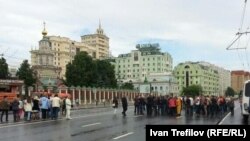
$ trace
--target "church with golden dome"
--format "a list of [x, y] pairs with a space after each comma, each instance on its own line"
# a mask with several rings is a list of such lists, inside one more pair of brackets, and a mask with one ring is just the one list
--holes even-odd
[[104, 31], [101, 26], [101, 22], [99, 22], [99, 26], [94, 34], [90, 34], [81, 36], [81, 41], [79, 42], [69, 39], [71, 38], [58, 36], [48, 35], [45, 22], [42, 33], [43, 38], [39, 41], [39, 45], [38, 49], [31, 49], [30, 54], [31, 52], [31, 63], [32, 67], [36, 72], [38, 77], [41, 78], [53, 79], [60, 78], [65, 78], [66, 65], [73, 60], [76, 54], [81, 51], [85, 51], [91, 56], [95, 59], [100, 59], [104, 58], [109, 57], [109, 39], [104, 33]]

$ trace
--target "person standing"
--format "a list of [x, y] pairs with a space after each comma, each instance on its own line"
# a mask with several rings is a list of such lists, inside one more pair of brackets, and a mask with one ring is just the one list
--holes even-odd
[[10, 106], [8, 101], [7, 96], [4, 96], [2, 102], [1, 100], [0, 106], [1, 108], [0, 109], [2, 110], [1, 117], [1, 122], [3, 122], [3, 116], [5, 112], [6, 118], [6, 122], [8, 122], [8, 114], [9, 108]]
[[42, 95], [42, 97], [40, 99], [40, 104], [41, 108], [40, 106], [42, 113], [42, 118], [44, 121], [47, 117], [47, 113], [49, 106], [49, 102], [48, 98], [44, 95]]
[[25, 118], [26, 116], [25, 120], [30, 121], [31, 114], [32, 108], [31, 98], [29, 96], [26, 101], [25, 99], [24, 106], [25, 116], [26, 114]]
[[12, 103], [12, 108], [13, 114], [14, 122], [17, 122], [19, 120], [18, 116], [19, 116], [18, 112], [19, 108], [19, 102], [17, 98], [15, 98]]
[[70, 115], [70, 112], [72, 104], [71, 101], [68, 96], [67, 96], [65, 100], [66, 108], [66, 119], [69, 119], [67, 120], [72, 119]]
[[181, 115], [182, 102], [181, 98], [177, 97], [175, 97], [176, 101], [176, 109], [177, 117], [180, 117]]
[[123, 113], [122, 111], [123, 116], [126, 116], [126, 113], [128, 105], [127, 100], [125, 96], [123, 96], [121, 100], [123, 109]]
[[57, 119], [58, 117], [58, 113], [60, 109], [60, 99], [56, 93], [55, 97], [52, 98], [52, 108], [53, 114], [52, 119]]
[[114, 97], [112, 104], [112, 105], [114, 109], [114, 113], [115, 115], [118, 107], [118, 101], [116, 97]]

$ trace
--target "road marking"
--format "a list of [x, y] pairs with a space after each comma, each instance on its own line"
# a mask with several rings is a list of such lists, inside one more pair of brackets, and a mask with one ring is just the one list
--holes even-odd
[[[219, 123], [218, 125], [221, 125], [225, 120], [231, 113], [230, 111]], [[234, 110], [238, 109], [240, 106], [236, 107], [235, 106]]]
[[89, 124], [81, 126], [82, 128], [92, 126], [102, 124], [100, 123], [92, 123], [94, 124]]
[[115, 140], [122, 138], [129, 135], [134, 134], [134, 132], [131, 132], [126, 134], [113, 138]]
[[[30, 125], [44, 123], [58, 121], [65, 120], [65, 118], [60, 118], [62, 119], [55, 120], [41, 121], [33, 122], [29, 123], [25, 122], [18, 124], [4, 126], [0, 126], [0, 130], [2, 128], [17, 127], [17, 126]], [[82, 116], [73, 117], [72, 119], [76, 119], [90, 117], [97, 116], [110, 115], [107, 113], [101, 113], [103, 114], [99, 113], [101, 114], [88, 115]]]
[[[29, 122], [31, 123], [27, 122], [23, 122], [16, 124], [11, 124], [11, 125], [9, 124], [1, 126], [0, 125], [0, 129], [5, 128], [14, 127], [27, 125], [31, 125], [43, 123], [53, 122], [56, 120], [48, 120], [46, 121], [41, 121]], [[80, 116], [72, 117], [72, 119], [77, 119], [90, 117], [99, 116], [108, 115], [112, 115], [113, 113], [114, 112], [109, 112], [105, 113], [101, 112], [103, 113], [100, 113], [89, 115]], [[59, 118], [59, 119], [55, 121], [58, 121], [65, 120], [65, 118]], [[132, 111], [132, 109], [127, 110], [130, 111]], [[141, 114], [140, 116], [142, 116]]]

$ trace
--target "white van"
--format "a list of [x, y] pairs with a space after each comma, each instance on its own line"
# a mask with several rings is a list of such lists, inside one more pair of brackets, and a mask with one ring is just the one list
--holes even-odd
[[250, 80], [249, 80], [245, 82], [244, 85], [242, 96], [242, 101], [241, 105], [242, 107], [241, 111], [242, 109], [242, 113], [244, 120], [244, 121], [248, 121], [249, 113], [249, 106], [250, 90]]

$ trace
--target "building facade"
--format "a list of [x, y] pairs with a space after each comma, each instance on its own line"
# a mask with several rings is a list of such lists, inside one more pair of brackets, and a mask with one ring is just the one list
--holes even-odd
[[[42, 33], [43, 34], [43, 38], [39, 43], [39, 48], [37, 49], [31, 50], [31, 64], [41, 75], [41, 77], [47, 76], [45, 77], [58, 77], [63, 78], [65, 77], [66, 69], [66, 65], [73, 60], [75, 55], [79, 52], [81, 51], [85, 51], [86, 52], [95, 59], [101, 59], [101, 57], [110, 55], [108, 54], [110, 53], [106, 50], [109, 50], [109, 41], [108, 43], [109, 38], [105, 35], [104, 34], [100, 24], [96, 34], [85, 35], [83, 36], [82, 37], [82, 41], [80, 42], [75, 41], [70, 39], [71, 38], [56, 36], [47, 36], [47, 32], [44, 26], [44, 29]], [[58, 76], [52, 73], [53, 69], [51, 66], [53, 66], [61, 69]], [[85, 37], [86, 36], [90, 38], [90, 37], [97, 40], [97, 42], [93, 43], [85, 40], [83, 37]], [[104, 46], [100, 43], [98, 42], [105, 42], [105, 46]], [[41, 68], [42, 65], [47, 65], [46, 69], [43, 67]], [[99, 39], [99, 36], [105, 39]], [[100, 47], [101, 45], [102, 49], [100, 49], [99, 45]], [[93, 37], [98, 37], [96, 38]]]
[[139, 90], [144, 86], [146, 81], [148, 86], [146, 87], [150, 87], [147, 93], [154, 93], [164, 95], [171, 93], [175, 93], [177, 95], [178, 90], [178, 86], [173, 77], [172, 72], [172, 65], [173, 61], [171, 55], [166, 52], [161, 52], [159, 44], [139, 44], [135, 46], [137, 50], [133, 50], [127, 54], [122, 54], [115, 58], [115, 64], [114, 62], [115, 68], [116, 77], [119, 83], [132, 82], [134, 85], [135, 89]]
[[241, 93], [239, 92], [243, 89], [244, 83], [244, 82], [250, 79], [250, 72], [248, 72], [241, 70], [234, 70], [236, 71], [232, 71], [231, 74], [231, 81], [232, 87], [237, 93]]
[[166, 52], [167, 53], [160, 52], [159, 44], [142, 44], [136, 46], [137, 50], [132, 50], [131, 53], [126, 54], [122, 54], [115, 58], [115, 67], [116, 77], [118, 81], [125, 82], [143, 82], [150, 74], [151, 73], [156, 73], [171, 72], [172, 70], [172, 58], [170, 54]]
[[148, 77], [146, 81], [148, 82], [144, 83], [146, 82], [135, 82], [134, 85], [135, 89], [139, 90], [143, 89], [142, 87], [146, 84], [148, 84], [150, 88], [150, 90], [144, 90], [148, 92], [146, 93], [151, 93], [161, 95], [167, 95], [171, 93], [175, 95], [175, 96], [179, 95], [178, 85], [176, 80], [174, 76], [173, 77], [172, 72], [166, 72], [162, 73], [151, 73]]
[[199, 85], [202, 87], [203, 93], [203, 94], [208, 95], [219, 95], [219, 75], [218, 71], [209, 66], [203, 64], [199, 62], [184, 62], [186, 63], [181, 63], [176, 66], [174, 70], [174, 76], [176, 77], [178, 85], [179, 85], [179, 91], [181, 92], [183, 88], [183, 87], [187, 87], [193, 85]]
[[81, 37], [82, 44], [83, 43], [87, 44], [93, 47], [95, 47], [95, 51], [93, 51], [92, 55], [93, 57], [98, 59], [105, 58], [109, 57], [109, 38], [105, 35], [100, 23], [99, 24], [99, 28], [97, 29], [95, 34], [84, 35], [82, 36]]
[[200, 62], [200, 64], [210, 67], [215, 70], [218, 71], [219, 77], [219, 95], [224, 95], [228, 87], [231, 87], [231, 73], [230, 71], [223, 68], [207, 62]]

